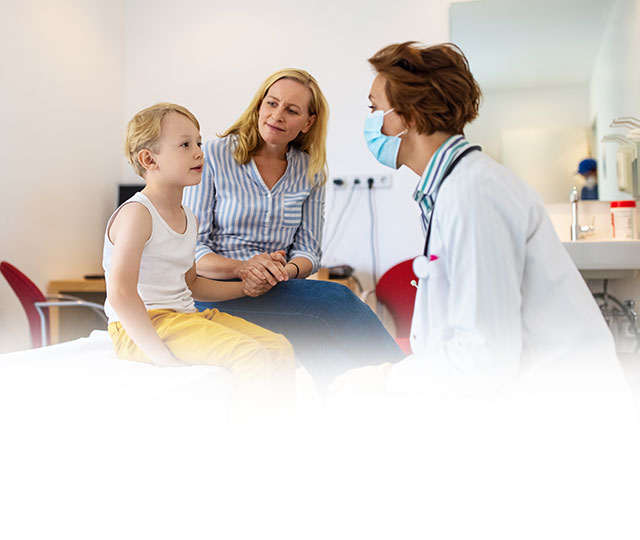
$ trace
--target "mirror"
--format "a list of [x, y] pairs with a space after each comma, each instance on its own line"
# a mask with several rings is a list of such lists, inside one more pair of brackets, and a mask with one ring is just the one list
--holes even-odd
[[[602, 136], [612, 133], [625, 134], [624, 130], [609, 127], [616, 116], [638, 115], [637, 97], [623, 100], [609, 84], [626, 85], [620, 74], [629, 71], [630, 79], [637, 70], [637, 53], [621, 54], [620, 50], [636, 47], [637, 24], [640, 0], [537, 0], [474, 0], [450, 5], [451, 41], [462, 49], [483, 92], [479, 118], [467, 128], [466, 135], [474, 143], [479, 143], [487, 154], [509, 167], [538, 191], [546, 203], [567, 202], [571, 185], [584, 186], [585, 178], [577, 174], [578, 163], [587, 156], [598, 160], [598, 190], [600, 200], [632, 198], [637, 180], [638, 160], [616, 143], [602, 143]], [[611, 57], [622, 61], [618, 71], [611, 67]], [[633, 179], [626, 187], [620, 174]]]

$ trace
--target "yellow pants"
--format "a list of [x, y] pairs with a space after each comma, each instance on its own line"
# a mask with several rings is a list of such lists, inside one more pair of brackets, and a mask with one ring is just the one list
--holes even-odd
[[[277, 401], [288, 400], [295, 394], [295, 361], [292, 347], [286, 338], [238, 317], [223, 313], [213, 308], [202, 312], [184, 313], [161, 309], [147, 311], [156, 332], [175, 357], [190, 364], [203, 364], [227, 368], [234, 376], [241, 399], [268, 391], [269, 395], [277, 392]], [[150, 359], [133, 341], [127, 334], [120, 322], [112, 322], [108, 328], [116, 353], [120, 358], [149, 363]]]

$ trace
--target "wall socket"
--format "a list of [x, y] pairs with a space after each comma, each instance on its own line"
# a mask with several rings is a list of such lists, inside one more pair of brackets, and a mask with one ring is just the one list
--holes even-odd
[[373, 178], [373, 189], [391, 188], [392, 184], [392, 176], [389, 174], [370, 174], [366, 175], [349, 175], [334, 177], [332, 180], [335, 189], [342, 189], [340, 190], [352, 189], [354, 185], [356, 189], [368, 189], [368, 180]]

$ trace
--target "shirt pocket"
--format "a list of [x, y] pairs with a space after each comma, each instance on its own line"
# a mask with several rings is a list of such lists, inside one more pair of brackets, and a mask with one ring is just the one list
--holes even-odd
[[302, 218], [302, 208], [309, 195], [309, 191], [300, 191], [296, 192], [289, 192], [284, 194], [283, 199], [283, 227], [297, 227], [300, 225]]

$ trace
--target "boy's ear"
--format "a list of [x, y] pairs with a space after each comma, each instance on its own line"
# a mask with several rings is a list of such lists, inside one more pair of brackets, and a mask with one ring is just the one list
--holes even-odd
[[153, 169], [157, 166], [154, 158], [151, 152], [147, 149], [143, 149], [138, 152], [137, 158], [139, 162], [144, 169], [148, 170]]

